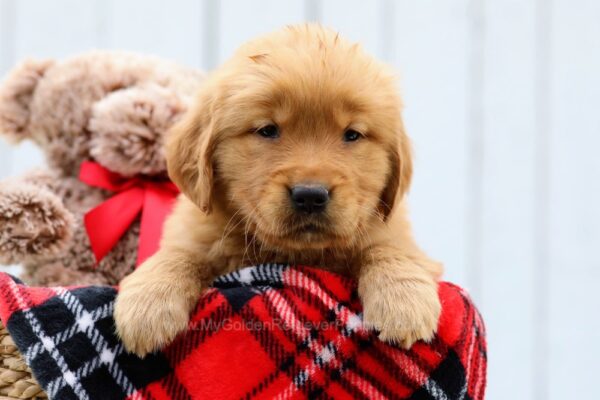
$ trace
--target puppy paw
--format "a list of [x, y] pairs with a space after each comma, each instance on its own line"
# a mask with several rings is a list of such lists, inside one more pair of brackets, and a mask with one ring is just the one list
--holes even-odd
[[417, 340], [431, 341], [436, 333], [438, 321], [441, 311], [441, 306], [437, 292], [437, 284], [433, 282], [405, 281], [406, 282], [389, 283], [382, 286], [362, 287], [360, 291], [363, 307], [363, 320], [366, 328], [378, 331], [381, 340], [398, 345], [405, 349], [409, 349]]
[[165, 286], [164, 282], [140, 282], [130, 281], [126, 279], [122, 284], [116, 300], [114, 315], [116, 331], [126, 350], [137, 355], [142, 358], [148, 354], [159, 350], [171, 343], [178, 334], [187, 328], [189, 319], [189, 306], [181, 295]]

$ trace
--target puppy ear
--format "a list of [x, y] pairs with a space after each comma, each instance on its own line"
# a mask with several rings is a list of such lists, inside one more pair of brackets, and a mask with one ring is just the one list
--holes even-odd
[[385, 222], [388, 219], [398, 199], [403, 197], [407, 192], [410, 186], [413, 170], [412, 153], [410, 141], [402, 125], [399, 137], [399, 144], [391, 146], [389, 153], [390, 165], [390, 172], [386, 186], [381, 196], [380, 205], [380, 212]]
[[210, 101], [208, 98], [201, 101], [187, 112], [183, 119], [171, 129], [167, 139], [166, 150], [167, 168], [170, 177], [183, 193], [205, 213], [209, 214], [212, 210], [213, 174], [213, 156], [215, 145], [214, 123], [209, 116]]

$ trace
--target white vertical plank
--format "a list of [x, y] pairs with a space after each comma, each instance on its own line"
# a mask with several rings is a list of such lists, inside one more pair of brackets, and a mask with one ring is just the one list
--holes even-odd
[[360, 42], [367, 51], [371, 54], [382, 59], [388, 55], [385, 52], [385, 42], [392, 38], [384, 38], [385, 28], [382, 24], [382, 19], [384, 15], [386, 3], [381, 0], [377, 0], [366, 2], [362, 0], [324, 0], [318, 3], [321, 8], [319, 11], [320, 22], [324, 25], [338, 31], [352, 41]]
[[204, 53], [202, 37], [205, 23], [203, 1], [175, 0], [166, 2], [161, 0], [111, 0], [108, 4], [108, 47], [123, 49], [152, 54], [179, 62], [190, 66], [199, 67], [205, 62], [202, 58]]
[[535, 0], [536, 14], [535, 26], [536, 34], [535, 53], [536, 61], [535, 84], [536, 105], [535, 110], [536, 120], [535, 133], [536, 141], [535, 174], [535, 241], [534, 245], [535, 265], [535, 280], [532, 288], [535, 298], [535, 306], [533, 318], [534, 327], [533, 356], [534, 379], [532, 383], [534, 399], [545, 400], [549, 398], [549, 380], [550, 360], [553, 350], [549, 345], [549, 327], [548, 318], [549, 300], [548, 291], [550, 255], [549, 245], [552, 234], [549, 230], [550, 209], [549, 198], [550, 169], [549, 165], [551, 130], [551, 102], [550, 95], [552, 83], [550, 78], [552, 66], [551, 52], [554, 41], [551, 34], [552, 20], [552, 9], [545, 0]]
[[[0, 0], [0, 79], [3, 79], [13, 62], [14, 25], [14, 0]], [[12, 159], [12, 154], [6, 141], [0, 140], [0, 179], [8, 176]]]
[[16, 58], [21, 59], [27, 57], [49, 57], [62, 58], [92, 48], [97, 47], [99, 42], [97, 20], [99, 1], [59, 0], [50, 1], [40, 0], [19, 0], [15, 2], [17, 7], [16, 46]]
[[466, 284], [467, 241], [465, 224], [467, 220], [465, 205], [467, 198], [466, 166], [467, 162], [467, 53], [468, 35], [467, 4], [466, 0], [447, 2], [424, 0], [394, 2], [394, 12], [393, 53], [390, 58], [400, 72], [400, 84], [404, 98], [406, 127], [415, 147], [415, 174], [409, 202], [417, 238], [424, 249], [432, 256], [443, 262], [446, 267], [445, 278], [462, 285]]
[[534, 363], [532, 350], [535, 338], [534, 299], [533, 289], [535, 277], [534, 259], [535, 167], [536, 152], [535, 121], [535, 4], [534, 0], [510, 0], [502, 2], [486, 2], [484, 11], [485, 23], [483, 30], [484, 62], [483, 103], [484, 107], [483, 134], [482, 206], [480, 252], [481, 279], [480, 306], [486, 320], [488, 330], [489, 360], [488, 399], [505, 399], [524, 400], [533, 398]]
[[251, 1], [239, 0], [221, 0], [219, 4], [219, 15], [218, 34], [219, 40], [218, 63], [222, 62], [232, 55], [237, 47], [258, 35], [270, 32], [289, 24], [301, 22], [305, 19], [305, 3], [300, 0], [281, 1], [277, 0], [255, 0]]
[[220, 45], [219, 28], [219, 22], [220, 0], [203, 0], [203, 21], [202, 38], [203, 46], [202, 44], [203, 53], [202, 57], [204, 70], [208, 71], [214, 69], [218, 62], [218, 57]]
[[14, 54], [15, 21], [15, 0], [0, 0], [0, 75], [4, 76], [13, 62]]
[[598, 286], [600, 282], [600, 185], [600, 119], [598, 111], [600, 99], [600, 3], [594, 0], [554, 0], [551, 23], [551, 82], [549, 124], [550, 134], [549, 229], [551, 233], [549, 245], [548, 288], [549, 300], [548, 319], [549, 345], [548, 398], [552, 400], [571, 398], [597, 398], [598, 362], [600, 355], [598, 336], [600, 330]]

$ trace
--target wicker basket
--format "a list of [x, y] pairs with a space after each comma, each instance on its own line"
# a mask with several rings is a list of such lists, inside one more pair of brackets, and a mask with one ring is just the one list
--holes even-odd
[[34, 378], [31, 371], [25, 362], [5, 327], [0, 320], [0, 400], [17, 399], [46, 399], [47, 397]]

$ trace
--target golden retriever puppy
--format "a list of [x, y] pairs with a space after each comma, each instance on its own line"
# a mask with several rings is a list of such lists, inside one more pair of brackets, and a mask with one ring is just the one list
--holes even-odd
[[247, 43], [209, 77], [198, 96], [197, 103], [173, 129], [167, 147], [168, 173], [182, 191], [172, 215], [167, 220], [159, 251], [122, 282], [115, 309], [116, 330], [128, 350], [141, 356], [167, 345], [188, 326], [188, 319], [201, 292], [219, 275], [247, 265], [269, 262], [295, 263], [318, 266], [357, 277], [365, 325], [378, 331], [380, 338], [409, 348], [416, 340], [430, 340], [436, 331], [440, 308], [436, 287], [442, 266], [428, 258], [414, 243], [403, 203], [412, 176], [411, 150], [401, 117], [401, 104], [393, 74], [356, 45], [315, 24], [288, 27]]

